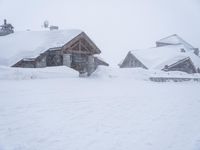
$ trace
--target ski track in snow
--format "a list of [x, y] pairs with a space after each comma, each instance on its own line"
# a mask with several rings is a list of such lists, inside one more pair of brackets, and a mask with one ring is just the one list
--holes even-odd
[[168, 150], [198, 150], [200, 147], [200, 117], [199, 113], [200, 103], [199, 91], [200, 87], [199, 83], [192, 82], [178, 83], [154, 83], [147, 81], [138, 81], [133, 79], [105, 78], [73, 78], [59, 78], [55, 79], [45, 79], [23, 80], [19, 81], [13, 80], [0, 80], [0, 150], [61, 150], [65, 149], [74, 150], [126, 150], [138, 149], [141, 150], [153, 150], [157, 149]]

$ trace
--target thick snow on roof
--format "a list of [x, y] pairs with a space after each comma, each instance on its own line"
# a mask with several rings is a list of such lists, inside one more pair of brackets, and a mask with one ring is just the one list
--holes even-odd
[[[195, 54], [191, 52], [187, 52], [186, 47], [184, 45], [180, 44], [181, 45], [171, 45], [159, 47], [156, 47], [143, 50], [135, 50], [130, 52], [143, 63], [147, 68], [152, 69], [163, 69], [165, 65], [170, 65], [176, 63], [176, 62], [185, 58], [190, 57], [190, 58], [196, 67], [200, 67], [200, 57], [196, 56]], [[181, 52], [181, 49], [185, 49], [186, 51], [186, 52]]]
[[57, 30], [55, 31], [26, 31], [16, 32], [12, 34], [5, 36], [1, 36], [0, 39], [0, 49], [1, 53], [0, 58], [0, 65], [5, 65], [9, 66], [12, 65], [18, 61], [23, 58], [29, 58], [38, 56], [41, 53], [49, 49], [50, 48], [56, 47], [60, 47], [62, 46], [71, 40], [82, 32], [81, 30]]
[[158, 41], [156, 42], [160, 43], [173, 44], [171, 45], [183, 44], [186, 48], [187, 46], [188, 50], [192, 50], [195, 48], [193, 46], [188, 43], [180, 37], [178, 35], [174, 34], [174, 35], [169, 36]]

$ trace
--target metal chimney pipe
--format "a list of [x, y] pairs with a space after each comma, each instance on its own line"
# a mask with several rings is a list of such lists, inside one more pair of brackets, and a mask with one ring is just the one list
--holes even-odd
[[4, 25], [8, 24], [7, 23], [7, 20], [5, 18], [4, 20]]

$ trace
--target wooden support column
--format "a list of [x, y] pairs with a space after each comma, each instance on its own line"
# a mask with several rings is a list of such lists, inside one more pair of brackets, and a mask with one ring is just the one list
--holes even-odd
[[79, 51], [81, 51], [81, 40], [79, 40]]

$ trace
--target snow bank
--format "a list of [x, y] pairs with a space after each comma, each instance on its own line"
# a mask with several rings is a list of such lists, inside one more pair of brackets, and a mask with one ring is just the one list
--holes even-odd
[[161, 71], [154, 69], [148, 70], [141, 68], [120, 68], [122, 69], [116, 68], [108, 67], [100, 66], [102, 67], [98, 67], [98, 68], [91, 76], [91, 78], [99, 79], [97, 78], [105, 79], [109, 79], [116, 78], [122, 80], [136, 80], [141, 81], [143, 80], [148, 81], [150, 77], [156, 77], [173, 78], [200, 78], [200, 74], [198, 73], [193, 74], [189, 74], [184, 72], [178, 71], [168, 71], [170, 72]]
[[150, 71], [146, 70], [145, 70], [141, 68], [123, 68], [123, 69], [112, 67], [99, 66], [95, 72], [91, 75], [91, 78], [110, 78], [127, 79], [131, 79], [129, 78], [136, 80], [144, 80], [148, 79], [148, 74], [149, 74], [148, 72]]
[[[86, 78], [94, 79], [98, 80], [99, 79], [109, 79], [116, 78], [122, 80], [126, 79], [129, 80], [129, 79], [134, 80], [143, 80], [147, 81], [151, 77], [156, 77], [177, 78], [200, 78], [200, 74], [196, 73], [197, 74], [188, 74], [183, 72], [175, 71], [167, 72], [155, 70], [147, 70], [140, 68], [127, 68], [121, 69], [109, 67], [101, 66], [99, 66], [95, 72], [89, 77]], [[80, 75], [79, 74], [78, 72], [68, 67], [64, 66], [57, 67], [37, 68], [14, 68], [2, 66], [0, 66], [0, 80], [23, 80], [38, 79], [59, 78], [76, 78]]]
[[56, 78], [74, 78], [78, 77], [78, 72], [68, 67], [63, 66], [57, 67], [38, 68], [15, 68], [0, 66], [0, 80], [21, 80], [38, 79]]
[[[111, 80], [109, 79], [127, 80], [136, 80], [141, 81], [143, 80], [148, 81], [150, 77], [157, 77], [176, 78], [200, 78], [200, 74], [188, 74], [183, 72], [175, 71], [167, 72], [155, 70], [148, 70], [140, 68], [122, 68], [124, 69], [115, 68], [111, 67], [99, 66], [95, 72], [89, 77], [86, 78], [98, 80], [101, 79]], [[39, 79], [60, 78], [72, 78], [70, 79], [76, 78], [80, 75], [78, 72], [68, 67], [64, 66], [55, 67], [37, 68], [14, 68], [10, 67], [0, 66], [0, 80], [24, 80]]]

